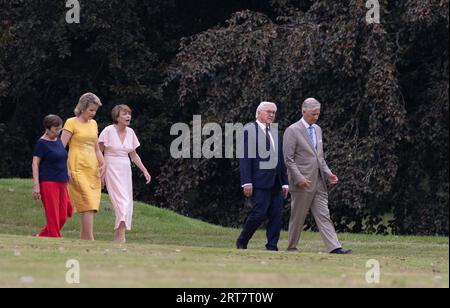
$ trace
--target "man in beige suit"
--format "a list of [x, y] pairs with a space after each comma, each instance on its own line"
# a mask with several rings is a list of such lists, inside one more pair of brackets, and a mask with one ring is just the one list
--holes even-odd
[[351, 250], [344, 250], [338, 239], [334, 226], [331, 220], [328, 205], [327, 181], [330, 185], [336, 185], [338, 182], [338, 177], [333, 174], [325, 162], [322, 139], [322, 130], [316, 123], [319, 117], [321, 105], [315, 98], [307, 98], [302, 105], [302, 110], [303, 118], [299, 121], [292, 125], [285, 131], [283, 145], [284, 156], [288, 174], [292, 202], [291, 205], [291, 213], [289, 225], [288, 244], [288, 251], [298, 251], [297, 247], [306, 217], [310, 208], [328, 252], [339, 254], [346, 254], [351, 253]]

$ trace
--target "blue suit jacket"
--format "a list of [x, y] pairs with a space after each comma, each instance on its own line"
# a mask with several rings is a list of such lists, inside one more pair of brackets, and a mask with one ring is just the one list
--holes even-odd
[[[257, 189], [272, 189], [277, 183], [279, 186], [288, 185], [288, 180], [286, 168], [284, 161], [283, 149], [281, 142], [281, 138], [278, 137], [278, 161], [275, 169], [260, 169], [260, 162], [269, 161], [269, 158], [264, 159], [260, 157], [258, 151], [256, 151], [256, 157], [254, 158], [249, 157], [248, 148], [249, 143], [251, 142], [256, 145], [256, 149], [258, 149], [258, 142], [265, 139], [265, 134], [255, 121], [254, 124], [254, 128], [256, 131], [256, 141], [248, 133], [244, 132], [243, 144], [244, 148], [244, 158], [240, 158], [240, 172], [241, 186], [250, 183]], [[253, 129], [250, 126], [249, 129]]]

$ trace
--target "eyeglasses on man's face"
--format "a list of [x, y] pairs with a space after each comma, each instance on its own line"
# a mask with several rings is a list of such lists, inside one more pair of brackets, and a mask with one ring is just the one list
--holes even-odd
[[276, 115], [276, 111], [270, 110], [263, 110], [264, 112], [270, 115]]

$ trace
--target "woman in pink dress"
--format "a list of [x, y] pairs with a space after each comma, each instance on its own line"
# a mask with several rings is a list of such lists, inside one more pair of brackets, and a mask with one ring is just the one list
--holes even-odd
[[105, 128], [101, 133], [99, 137], [100, 148], [104, 153], [106, 168], [104, 180], [116, 214], [114, 241], [122, 243], [126, 242], [125, 233], [131, 229], [133, 210], [133, 199], [132, 174], [130, 158], [143, 173], [147, 184], [151, 182], [151, 177], [136, 151], [140, 144], [133, 130], [129, 126], [131, 119], [131, 109], [125, 105], [118, 105], [113, 108], [112, 113], [113, 124]]

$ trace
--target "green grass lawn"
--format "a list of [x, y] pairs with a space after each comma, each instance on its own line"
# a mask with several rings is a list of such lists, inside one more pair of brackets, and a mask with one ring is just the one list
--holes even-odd
[[[45, 239], [33, 237], [44, 226], [44, 214], [41, 204], [31, 199], [32, 182], [28, 180], [0, 180], [0, 287], [276, 287], [449, 287], [449, 240], [444, 237], [407, 237], [343, 234], [338, 234], [345, 247], [354, 249], [354, 254], [343, 256], [326, 254], [318, 233], [305, 232], [302, 236], [301, 253], [264, 251], [265, 234], [263, 230], [257, 232], [246, 251], [234, 249], [234, 242], [240, 230], [215, 226], [185, 217], [166, 210], [136, 202], [133, 229], [127, 236], [128, 243], [124, 245], [112, 244], [114, 214], [107, 195], [103, 196], [100, 214], [96, 214], [95, 227], [96, 242], [79, 242], [79, 218], [77, 214], [67, 224], [63, 231], [64, 239]], [[81, 284], [75, 285], [66, 284], [66, 262], [72, 258], [80, 263]], [[368, 270], [366, 264], [369, 259], [377, 259], [381, 268], [380, 284], [367, 284], [365, 277]], [[285, 251], [287, 243], [287, 233], [282, 232], [279, 248]]]

